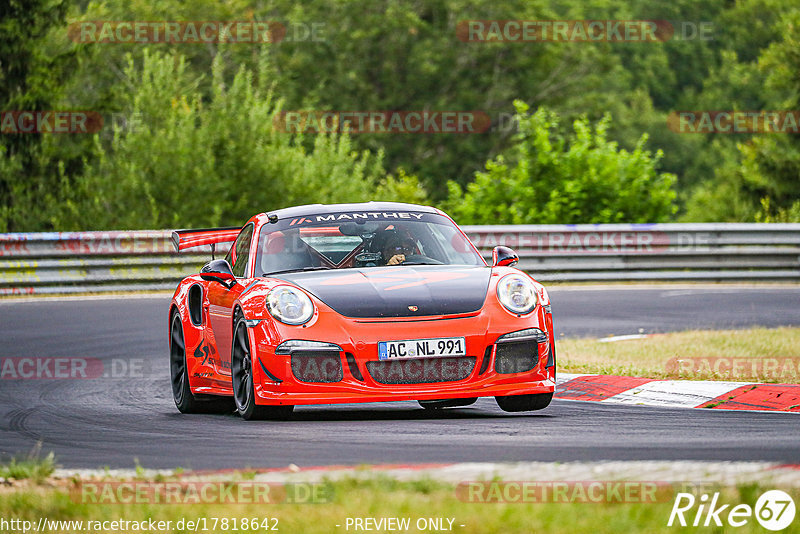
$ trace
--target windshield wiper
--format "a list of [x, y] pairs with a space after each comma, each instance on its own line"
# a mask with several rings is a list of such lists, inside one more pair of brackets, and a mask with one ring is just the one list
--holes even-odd
[[295, 272], [302, 272], [322, 270], [328, 270], [333, 268], [325, 266], [309, 266], [311, 267], [306, 267], [289, 269], [283, 270], [267, 273], [263, 273], [263, 276], [270, 276], [274, 275]]

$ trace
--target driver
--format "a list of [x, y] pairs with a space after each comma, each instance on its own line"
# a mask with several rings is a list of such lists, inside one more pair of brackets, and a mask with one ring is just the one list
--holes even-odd
[[385, 265], [398, 265], [406, 261], [407, 256], [413, 255], [416, 247], [410, 239], [402, 239], [396, 235], [388, 239], [382, 250], [383, 259], [387, 259]]

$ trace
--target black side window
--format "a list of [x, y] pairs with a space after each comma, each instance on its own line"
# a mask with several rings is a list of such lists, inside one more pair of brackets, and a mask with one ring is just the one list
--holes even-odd
[[244, 277], [246, 271], [253, 232], [255, 226], [251, 223], [242, 230], [231, 248], [226, 258], [231, 265], [233, 274], [237, 277]]

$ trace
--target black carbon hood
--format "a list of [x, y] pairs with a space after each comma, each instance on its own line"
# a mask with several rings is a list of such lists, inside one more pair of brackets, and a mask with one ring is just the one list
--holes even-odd
[[341, 315], [354, 318], [406, 317], [418, 316], [463, 314], [480, 310], [486, 298], [491, 269], [487, 267], [445, 266], [429, 266], [416, 266], [378, 267], [282, 274], [274, 277], [293, 283], [314, 295]]

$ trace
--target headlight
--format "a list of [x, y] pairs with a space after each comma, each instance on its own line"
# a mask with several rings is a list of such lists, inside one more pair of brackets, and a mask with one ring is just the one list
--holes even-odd
[[537, 304], [538, 300], [536, 289], [533, 283], [525, 277], [518, 275], [512, 274], [504, 277], [500, 280], [497, 286], [497, 297], [501, 304], [508, 310], [513, 313], [522, 315], [531, 312]]
[[293, 287], [287, 286], [280, 286], [270, 291], [267, 297], [267, 307], [270, 314], [281, 322], [292, 325], [300, 325], [310, 320], [314, 312], [314, 307], [309, 297], [303, 292]]

